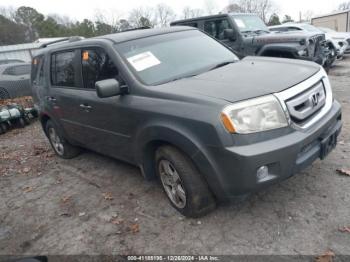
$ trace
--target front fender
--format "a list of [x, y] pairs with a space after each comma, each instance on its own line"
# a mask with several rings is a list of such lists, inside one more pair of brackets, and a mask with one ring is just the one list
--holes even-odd
[[154, 125], [150, 125], [142, 129], [137, 135], [134, 152], [136, 152], [135, 157], [136, 163], [140, 167], [145, 178], [149, 180], [156, 178], [156, 173], [154, 159], [156, 149], [161, 145], [168, 144], [177, 148], [188, 156], [193, 162], [202, 176], [206, 181], [211, 191], [216, 197], [220, 198], [224, 191], [218, 178], [217, 173], [218, 168], [215, 165], [211, 160], [209, 153], [204, 145], [196, 136], [193, 132], [186, 128], [179, 129], [173, 125], [171, 126], [158, 124]]
[[294, 45], [278, 44], [266, 44], [268, 45], [264, 45], [258, 52], [257, 55], [259, 56], [263, 56], [269, 52], [271, 52], [271, 51], [275, 53], [281, 52], [282, 53], [287, 53], [296, 58], [298, 57], [297, 52], [298, 50], [303, 49], [298, 45], [299, 46]]

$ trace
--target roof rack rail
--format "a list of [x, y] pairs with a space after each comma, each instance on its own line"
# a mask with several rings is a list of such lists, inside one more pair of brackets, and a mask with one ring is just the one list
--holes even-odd
[[138, 30], [151, 29], [151, 27], [149, 26], [142, 26], [144, 27], [140, 27], [128, 29], [120, 31], [120, 32], [124, 32]]
[[53, 41], [52, 42], [44, 43], [40, 46], [40, 48], [44, 48], [50, 45], [56, 44], [62, 42], [74, 42], [79, 41], [83, 39], [84, 39], [84, 37], [78, 36], [71, 36], [73, 37], [68, 37]]

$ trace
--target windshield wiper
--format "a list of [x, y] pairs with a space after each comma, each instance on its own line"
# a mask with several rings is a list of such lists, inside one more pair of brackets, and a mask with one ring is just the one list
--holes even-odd
[[270, 31], [264, 30], [258, 29], [260, 30], [256, 30], [253, 32], [258, 33], [270, 33]]
[[237, 61], [235, 60], [231, 61], [227, 61], [220, 63], [209, 69], [209, 71], [222, 67], [232, 63], [234, 63]]
[[250, 34], [253, 33], [257, 34], [265, 32], [266, 33], [270, 33], [270, 31], [260, 29], [258, 30], [250, 30], [242, 31], [242, 33]]
[[188, 78], [196, 76], [198, 74], [190, 74], [192, 75], [187, 75], [174, 78], [166, 82], [172, 82], [186, 78]]

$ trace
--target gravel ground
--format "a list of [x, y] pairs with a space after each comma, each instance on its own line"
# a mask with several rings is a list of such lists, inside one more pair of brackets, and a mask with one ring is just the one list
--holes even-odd
[[310, 167], [290, 179], [251, 196], [244, 201], [222, 206], [212, 213], [198, 220], [184, 218], [171, 207], [157, 182], [145, 182], [138, 169], [125, 163], [90, 152], [86, 152], [72, 160], [61, 160], [53, 154], [38, 122], [32, 124], [24, 129], [12, 131], [0, 137], [0, 255], [23, 254], [180, 254], [291, 254], [317, 255], [331, 249], [336, 255], [345, 254], [350, 255], [350, 233], [342, 232], [338, 229], [350, 225], [350, 177], [337, 175], [336, 168], [350, 169], [350, 57], [340, 62], [331, 70], [330, 75], [335, 96], [343, 106], [343, 129], [337, 148], [323, 161], [317, 161]]

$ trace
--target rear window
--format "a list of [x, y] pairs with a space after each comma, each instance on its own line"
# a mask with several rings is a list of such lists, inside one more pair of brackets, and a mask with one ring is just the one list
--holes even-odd
[[51, 79], [52, 85], [56, 86], [75, 87], [76, 87], [75, 75], [76, 75], [74, 63], [75, 56], [75, 52], [73, 51], [66, 51], [68, 52], [63, 52], [52, 54], [51, 59]]
[[14, 75], [29, 75], [30, 73], [30, 65], [22, 65], [20, 66], [15, 66], [14, 71]]

